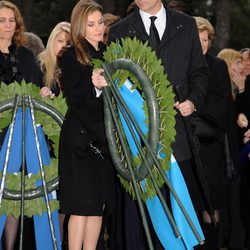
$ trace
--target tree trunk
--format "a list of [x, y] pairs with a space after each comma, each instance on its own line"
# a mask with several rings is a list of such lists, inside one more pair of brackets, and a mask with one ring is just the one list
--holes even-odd
[[30, 30], [31, 29], [32, 21], [32, 6], [33, 0], [13, 0], [12, 2], [18, 7], [20, 11], [23, 18], [25, 24], [26, 30]]
[[30, 0], [24, 0], [20, 1], [22, 2], [22, 14], [25, 21], [25, 26], [28, 31], [31, 29], [32, 25], [32, 20], [31, 16], [32, 10], [31, 12], [32, 8], [32, 2], [34, 1]]
[[126, 17], [126, 12], [128, 5], [133, 1], [131, 0], [97, 0], [98, 3], [103, 7], [104, 13], [111, 13], [117, 15], [119, 15], [122, 19], [125, 15]]
[[110, 1], [104, 0], [97, 0], [98, 3], [103, 7], [104, 13], [112, 13], [114, 14], [116, 10], [117, 2], [116, 0], [108, 0]]
[[231, 0], [217, 0], [216, 3], [216, 16], [215, 35], [215, 48], [219, 50], [220, 50], [227, 47], [228, 46], [230, 29], [230, 8]]

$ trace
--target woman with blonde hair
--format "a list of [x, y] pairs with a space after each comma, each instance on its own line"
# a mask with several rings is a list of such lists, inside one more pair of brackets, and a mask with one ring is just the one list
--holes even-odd
[[[234, 178], [233, 182], [230, 186], [230, 208], [228, 212], [225, 217], [227, 221], [226, 223], [230, 228], [229, 237], [228, 241], [237, 249], [243, 249], [244, 241], [244, 230], [242, 223], [240, 201], [241, 203], [240, 192], [240, 184], [245, 178], [243, 172], [243, 166], [239, 165], [240, 161], [239, 151], [242, 146], [243, 145], [239, 145], [239, 138], [242, 137], [241, 132], [237, 127], [236, 119], [240, 109], [241, 96], [245, 91], [245, 83], [244, 68], [242, 64], [241, 55], [238, 51], [230, 48], [225, 48], [218, 53], [217, 57], [222, 59], [226, 62], [230, 78], [228, 83], [231, 88], [231, 96], [233, 99], [233, 103], [231, 111], [231, 116], [233, 116], [229, 124], [229, 127], [231, 124], [231, 130], [228, 135], [229, 139], [233, 136], [235, 137], [229, 142], [229, 148], [232, 148], [231, 153], [233, 159], [237, 159], [237, 161], [234, 161], [234, 170], [232, 171], [237, 174], [233, 174], [238, 178]], [[246, 132], [246, 139], [250, 134], [250, 130]], [[239, 183], [239, 173], [241, 178]]]
[[244, 68], [243, 66], [240, 52], [230, 48], [225, 48], [218, 53], [217, 57], [223, 59], [226, 63], [228, 67], [228, 71], [230, 76], [231, 81], [232, 93], [234, 100], [236, 97], [237, 93], [240, 93], [244, 91], [245, 85], [245, 80], [246, 78], [243, 73], [244, 72]]
[[60, 84], [59, 82], [57, 73], [58, 73], [57, 61], [57, 57], [59, 54], [62, 48], [67, 46], [69, 44], [70, 38], [70, 23], [66, 22], [59, 22], [54, 28], [50, 34], [50, 35], [47, 42], [46, 49], [38, 55], [38, 59], [40, 62], [41, 68], [44, 73], [44, 79], [45, 87], [41, 89], [41, 93], [45, 92], [46, 91], [51, 91], [53, 94], [58, 95], [60, 91]]

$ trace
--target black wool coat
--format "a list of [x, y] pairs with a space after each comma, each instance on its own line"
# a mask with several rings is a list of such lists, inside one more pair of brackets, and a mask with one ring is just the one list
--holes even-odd
[[[61, 60], [62, 78], [61, 79], [65, 97], [68, 105], [68, 110], [65, 116], [65, 120], [62, 129], [62, 134], [71, 145], [80, 145], [84, 149], [87, 147], [90, 140], [99, 142], [100, 143], [105, 143], [106, 141], [104, 125], [103, 102], [102, 95], [98, 98], [95, 97], [94, 86], [91, 79], [93, 67], [90, 65], [83, 65], [77, 60], [75, 48], [72, 46], [65, 51]], [[98, 51], [95, 51], [94, 47], [87, 43], [88, 50], [92, 58], [102, 59], [102, 52]], [[83, 141], [85, 142], [83, 146]]]
[[14, 45], [9, 46], [9, 55], [6, 55], [0, 52], [0, 82], [3, 82], [7, 84], [12, 83], [14, 80], [20, 83], [23, 79], [28, 83], [32, 82], [40, 87], [44, 86], [43, 85], [43, 80], [42, 73], [40, 69], [36, 59], [32, 51], [24, 46], [17, 47]]
[[[175, 91], [178, 90], [178, 95], [181, 101], [188, 99], [193, 102], [197, 111], [199, 110], [205, 96], [207, 85], [208, 69], [206, 61], [202, 53], [201, 47], [196, 24], [193, 18], [181, 13], [171, 10], [166, 7], [167, 20], [165, 32], [156, 51], [157, 57], [161, 60], [168, 78], [173, 86]], [[138, 8], [128, 16], [119, 22], [110, 27], [109, 38], [110, 41], [115, 41], [120, 38], [129, 37], [135, 37], [144, 42], [148, 41], [149, 37], [146, 31], [139, 12]], [[173, 146], [175, 158], [179, 161], [183, 161], [191, 158], [191, 154], [183, 121], [179, 113], [176, 116], [176, 140]]]
[[225, 132], [229, 121], [230, 112], [229, 105], [231, 101], [231, 91], [230, 78], [227, 66], [225, 62], [221, 59], [208, 53], [205, 55], [209, 68], [209, 77], [207, 91], [205, 99], [203, 104], [200, 110], [199, 115], [211, 121], [217, 128], [223, 132]]
[[[4, 82], [5, 84], [9, 84], [15, 81], [21, 83], [24, 79], [28, 83], [32, 82], [33, 83], [40, 87], [43, 87], [42, 73], [38, 65], [34, 55], [32, 51], [24, 46], [17, 47], [14, 45], [9, 46], [9, 54], [5, 54], [0, 51], [0, 83]], [[7, 130], [7, 126], [0, 134], [0, 149], [1, 147]]]
[[[68, 108], [62, 128], [60, 139], [59, 164], [60, 178], [60, 205], [63, 213], [90, 216], [99, 216], [103, 215], [103, 204], [105, 204], [105, 208], [111, 211], [112, 207], [114, 191], [113, 180], [113, 167], [106, 151], [106, 141], [104, 125], [103, 100], [101, 96], [97, 98], [94, 91], [95, 91], [91, 78], [93, 69], [92, 65], [83, 65], [77, 60], [75, 48], [72, 46], [67, 49], [62, 56], [61, 63], [62, 76], [61, 80], [66, 100], [68, 104]], [[84, 39], [82, 46], [86, 46], [86, 49], [92, 59], [102, 59], [102, 55], [101, 42], [99, 45], [100, 50], [96, 51], [94, 47]], [[101, 156], [96, 150], [101, 150]]]

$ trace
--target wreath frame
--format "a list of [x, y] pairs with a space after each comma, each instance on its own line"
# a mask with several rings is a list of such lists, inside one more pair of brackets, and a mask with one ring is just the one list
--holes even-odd
[[[174, 93], [160, 60], [157, 57], [154, 51], [148, 46], [148, 42], [143, 43], [136, 38], [123, 38], [118, 41], [109, 45], [104, 53], [104, 62], [99, 60], [93, 60], [94, 68], [102, 68], [102, 64], [108, 64], [118, 60], [128, 59], [140, 66], [152, 83], [152, 87], [155, 91], [160, 109], [159, 113], [160, 117], [160, 141], [161, 147], [158, 152], [157, 157], [160, 162], [162, 169], [166, 172], [170, 167], [170, 159], [172, 152], [172, 148], [171, 146], [175, 139], [176, 132], [174, 127], [175, 125], [175, 116], [176, 112], [174, 109]], [[131, 79], [134, 85], [132, 89], [137, 89], [142, 90], [137, 78], [132, 73], [127, 70], [118, 70], [112, 74], [112, 80], [118, 83], [118, 87], [122, 86], [127, 78]], [[144, 186], [142, 192], [141, 182], [136, 182], [141, 192], [140, 195], [144, 201], [156, 195], [156, 192], [154, 186], [150, 177], [146, 177], [146, 185]], [[132, 183], [118, 174], [122, 185], [131, 196], [135, 199], [135, 192]], [[159, 187], [162, 187], [165, 182], [155, 165], [152, 170], [155, 179]], [[132, 157], [134, 170], [135, 169], [142, 164], [142, 160], [140, 156], [136, 157]], [[146, 102], [144, 102], [144, 113], [148, 119]], [[150, 120], [146, 119], [145, 123], [149, 127]], [[142, 92], [142, 97], [145, 98], [145, 96]], [[118, 140], [117, 139], [119, 145], [119, 138]]]
[[[51, 164], [48, 166], [44, 166], [46, 181], [48, 184], [49, 192], [57, 188], [58, 184], [58, 154], [59, 136], [64, 115], [67, 109], [67, 104], [62, 94], [52, 99], [48, 98], [43, 98], [39, 95], [40, 91], [39, 87], [32, 83], [27, 83], [23, 81], [19, 84], [18, 82], [14, 82], [8, 85], [2, 82], [0, 86], [0, 106], [2, 107], [0, 110], [1, 114], [0, 119], [0, 130], [9, 125], [11, 121], [11, 116], [12, 100], [15, 95], [31, 95], [32, 97], [35, 109], [35, 121], [43, 126], [43, 131], [52, 142], [54, 151], [55, 158], [51, 158]], [[21, 172], [13, 174], [7, 174], [6, 179], [6, 186], [0, 210], [0, 214], [12, 215], [17, 218], [20, 216], [20, 192]], [[26, 189], [24, 207], [25, 215], [30, 217], [36, 214], [40, 215], [47, 210], [45, 205], [42, 199], [43, 191], [41, 186], [37, 187], [35, 185], [36, 181], [40, 179], [40, 172], [35, 175], [31, 175], [25, 176], [25, 191]], [[57, 200], [50, 200], [51, 211], [58, 209], [59, 205]], [[50, 115], [54, 112], [54, 118]], [[2, 175], [2, 172], [0, 172], [0, 179]]]

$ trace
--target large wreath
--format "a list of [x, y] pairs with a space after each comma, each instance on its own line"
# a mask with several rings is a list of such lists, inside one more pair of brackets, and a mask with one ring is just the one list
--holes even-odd
[[[20, 84], [16, 82], [7, 85], [1, 82], [0, 89], [0, 103], [9, 99], [13, 99], [17, 95], [21, 95], [25, 94], [26, 96], [30, 95], [34, 99], [39, 100], [58, 110], [63, 116], [68, 108], [62, 94], [52, 99], [48, 98], [43, 98], [39, 95], [40, 89], [39, 87], [31, 83], [27, 83], [24, 81]], [[35, 110], [35, 120], [37, 124], [41, 124], [44, 132], [53, 143], [53, 150], [55, 157], [51, 159], [51, 165], [43, 167], [45, 171], [46, 183], [58, 177], [58, 151], [60, 127], [56, 121], [52, 117], [45, 113], [37, 110]], [[45, 211], [47, 211], [46, 205], [41, 197], [25, 201], [24, 207], [25, 215], [30, 217], [36, 214], [40, 215]], [[20, 212], [20, 200], [13, 200], [3, 199], [0, 208], [0, 214], [12, 215], [19, 218]], [[7, 174], [5, 188], [12, 191], [20, 191], [21, 174], [20, 172], [16, 174]], [[32, 190], [36, 189], [35, 183], [41, 178], [39, 172], [38, 174], [25, 176], [25, 190]], [[4, 128], [10, 124], [12, 115], [12, 110], [8, 110], [0, 114], [0, 130]], [[59, 208], [57, 199], [50, 202], [51, 211]], [[2, 172], [0, 172], [0, 180], [2, 177]]]
[[[176, 133], [174, 128], [175, 122], [174, 97], [171, 85], [167, 78], [160, 60], [158, 60], [155, 54], [148, 45], [148, 43], [143, 43], [135, 38], [134, 39], [126, 38], [121, 40], [121, 42], [111, 43], [106, 49], [104, 53], [104, 63], [111, 63], [119, 59], [129, 59], [141, 67], [151, 81], [152, 83], [152, 87], [156, 94], [160, 110], [160, 136], [161, 152], [166, 157], [158, 157], [162, 168], [165, 172], [170, 166], [170, 158], [172, 151], [171, 145], [175, 138]], [[122, 85], [128, 77], [132, 81], [134, 85], [133, 87], [141, 90], [141, 87], [136, 77], [127, 70], [117, 70], [112, 76], [112, 80], [118, 83], [118, 87]], [[146, 184], [143, 193], [141, 187], [141, 197], [145, 200], [155, 195], [156, 194], [154, 186], [150, 177], [146, 177]], [[131, 182], [119, 175], [121, 183], [133, 198], [135, 198], [135, 193]], [[164, 184], [164, 180], [156, 167], [153, 167], [152, 171], [159, 187], [160, 187]], [[133, 166], [135, 170], [143, 161], [139, 155], [138, 158], [133, 157]], [[95, 68], [101, 68], [103, 63], [98, 60], [94, 60]], [[144, 111], [147, 118], [148, 116], [148, 109], [145, 101], [144, 103]], [[146, 121], [147, 127], [149, 124], [148, 118]], [[140, 182], [137, 182], [138, 186], [140, 186]], [[145, 97], [143, 93], [141, 97]], [[117, 139], [118, 145], [119, 143], [119, 139]]]

